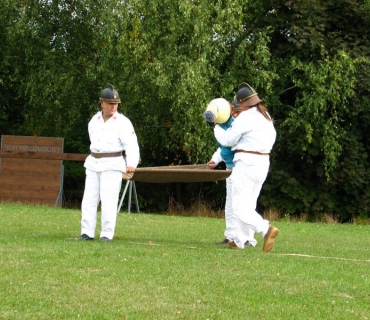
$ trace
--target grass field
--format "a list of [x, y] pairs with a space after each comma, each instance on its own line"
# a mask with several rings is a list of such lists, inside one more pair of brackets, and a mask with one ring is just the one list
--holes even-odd
[[84, 242], [76, 241], [80, 231], [80, 212], [75, 210], [5, 203], [0, 203], [1, 232], [0, 237], [1, 268], [0, 287], [0, 319], [205, 319], [370, 319], [370, 225], [352, 225], [278, 222], [274, 223], [281, 231], [274, 248], [268, 255], [262, 252], [262, 237], [257, 235], [258, 247], [236, 251], [215, 243], [223, 239], [224, 219], [143, 214], [119, 214], [114, 242], [105, 243], [98, 240]]

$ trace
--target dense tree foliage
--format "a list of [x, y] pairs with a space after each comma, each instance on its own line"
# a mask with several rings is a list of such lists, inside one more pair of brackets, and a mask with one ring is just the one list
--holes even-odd
[[[275, 119], [278, 137], [271, 159], [271, 171], [259, 200], [260, 207], [275, 209], [289, 215], [306, 213], [310, 218], [332, 213], [344, 221], [357, 217], [369, 217], [370, 192], [368, 184], [369, 174], [369, 100], [370, 2], [350, 0], [329, 1], [309, 0], [232, 1], [214, 0], [203, 1], [99, 0], [24, 0], [18, 1], [4, 0], [0, 13], [1, 50], [0, 81], [0, 134], [14, 134], [65, 137], [65, 152], [88, 153], [87, 124], [89, 119], [99, 108], [97, 102], [100, 90], [108, 83], [112, 83], [122, 95], [120, 110], [132, 120], [139, 138], [143, 166], [197, 163], [207, 162], [216, 147], [212, 129], [201, 118], [207, 103], [216, 96], [232, 100], [238, 83], [247, 82], [257, 89]], [[176, 195], [186, 203], [200, 197], [215, 206], [221, 206], [225, 191], [221, 182], [178, 186], [137, 185], [141, 206], [145, 210], [166, 210], [168, 196]], [[81, 163], [65, 162], [65, 193], [68, 201], [80, 202], [84, 179], [84, 171]]]

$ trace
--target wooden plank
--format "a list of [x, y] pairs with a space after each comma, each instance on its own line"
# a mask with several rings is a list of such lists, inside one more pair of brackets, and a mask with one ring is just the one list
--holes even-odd
[[32, 197], [19, 199], [12, 197], [10, 198], [6, 197], [2, 197], [0, 194], [0, 201], [7, 202], [20, 202], [26, 204], [36, 204], [45, 205], [54, 206], [56, 202], [56, 198], [54, 199], [49, 199]]
[[61, 172], [62, 165], [61, 161], [36, 160], [32, 159], [27, 160], [23, 159], [2, 159], [1, 164], [3, 174], [6, 174], [6, 171], [17, 171], [22, 172], [26, 171], [43, 172]]
[[24, 190], [20, 190], [15, 194], [14, 192], [12, 193], [6, 191], [0, 193], [0, 200], [3, 201], [17, 202], [28, 203], [37, 203], [44, 204], [55, 205], [56, 202], [58, 198], [59, 192], [57, 191], [41, 191], [43, 192], [36, 191]]
[[27, 168], [36, 166], [40, 166], [45, 167], [43, 166], [54, 167], [61, 167], [63, 163], [62, 160], [58, 160], [38, 159], [27, 159], [27, 160], [19, 158], [17, 159], [7, 158], [3, 158], [2, 157], [1, 162], [3, 166], [6, 165], [9, 169], [22, 167], [23, 168]]
[[59, 190], [60, 188], [60, 182], [56, 180], [58, 179], [52, 180], [48, 179], [50, 180], [41, 181], [38, 179], [30, 180], [20, 179], [16, 179], [9, 177], [1, 177], [0, 184], [0, 192], [2, 188], [3, 189], [9, 189], [14, 190], [21, 189], [44, 190]]
[[24, 181], [39, 180], [37, 179], [47, 181], [51, 179], [56, 179], [59, 183], [60, 179], [60, 174], [57, 172], [35, 172], [37, 173], [29, 171], [21, 172], [17, 172], [7, 171], [5, 175], [5, 173], [1, 175], [0, 180], [0, 181], [11, 180], [22, 182]]
[[50, 153], [42, 152], [20, 151], [11, 151], [9, 150], [5, 151], [1, 150], [0, 153], [0, 158], [11, 158], [34, 159], [42, 159], [57, 160], [80, 161], [85, 161], [87, 157], [90, 154], [86, 154], [64, 153]]
[[14, 198], [18, 198], [18, 199], [34, 197], [34, 198], [57, 199], [59, 192], [59, 190], [42, 190], [41, 192], [38, 190], [22, 190], [20, 189], [15, 192], [12, 190], [7, 190], [7, 189], [1, 191], [1, 197]]
[[27, 179], [8, 177], [3, 177], [3, 175], [0, 179], [0, 188], [5, 188], [9, 187], [9, 188], [17, 185], [20, 186], [28, 186], [29, 188], [33, 188], [38, 185], [41, 186], [45, 186], [45, 187], [49, 186], [51, 187], [60, 186], [60, 181], [56, 178], [60, 177], [59, 175], [55, 175], [55, 181], [51, 182], [49, 177], [45, 176], [43, 178]]
[[60, 180], [60, 173], [56, 172], [37, 172], [27, 171], [23, 172], [11, 171], [7, 171], [6, 174], [1, 174], [0, 179], [0, 183], [3, 181], [16, 181], [19, 183], [27, 183], [31, 181], [37, 180], [42, 181], [50, 181], [51, 179], [56, 180], [59, 184]]
[[[28, 146], [26, 145], [37, 146], [53, 146], [62, 148], [64, 143], [64, 138], [46, 137], [26, 136], [4, 135], [2, 137], [2, 146], [5, 145], [15, 145], [19, 146], [21, 145]], [[4, 146], [1, 150], [5, 150]], [[63, 152], [63, 150], [60, 151]]]

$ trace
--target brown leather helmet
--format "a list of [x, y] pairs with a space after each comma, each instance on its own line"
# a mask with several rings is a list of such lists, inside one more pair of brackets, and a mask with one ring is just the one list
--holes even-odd
[[239, 104], [244, 101], [247, 101], [248, 103], [243, 105], [246, 107], [254, 106], [263, 101], [258, 97], [258, 93], [248, 84], [247, 83], [243, 83], [239, 85], [237, 94], [236, 95], [236, 100]]

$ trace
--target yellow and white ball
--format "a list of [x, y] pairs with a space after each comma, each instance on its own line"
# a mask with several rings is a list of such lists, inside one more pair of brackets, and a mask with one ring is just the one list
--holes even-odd
[[231, 112], [231, 108], [230, 104], [226, 99], [222, 98], [216, 98], [211, 101], [208, 105], [206, 110], [203, 115], [206, 121], [221, 124], [226, 122], [230, 118]]

